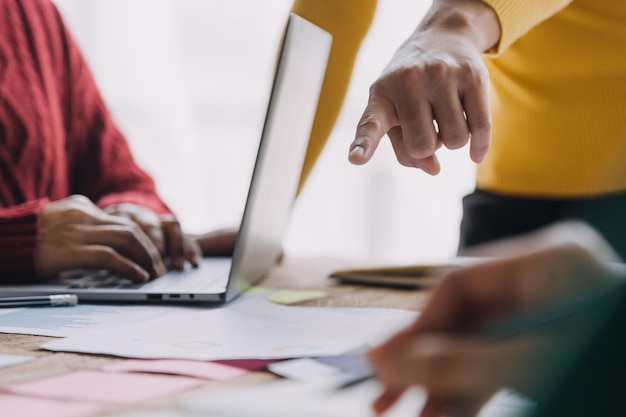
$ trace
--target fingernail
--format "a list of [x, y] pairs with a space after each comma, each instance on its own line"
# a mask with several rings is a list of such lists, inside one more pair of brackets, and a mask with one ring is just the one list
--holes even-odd
[[141, 268], [137, 267], [136, 269], [139, 277], [139, 280], [142, 282], [147, 282], [150, 278], [150, 274], [145, 270]]
[[363, 158], [365, 153], [365, 149], [361, 146], [359, 145], [355, 145], [350, 151], [349, 156], [352, 157]]
[[167, 269], [165, 265], [162, 261], [159, 261], [155, 267], [155, 272], [156, 272], [158, 276], [163, 275], [167, 272]]

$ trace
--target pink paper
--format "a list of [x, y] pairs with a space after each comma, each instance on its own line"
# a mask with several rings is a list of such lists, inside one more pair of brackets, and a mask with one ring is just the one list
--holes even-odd
[[242, 359], [238, 360], [224, 360], [216, 361], [212, 362], [233, 367], [244, 369], [250, 371], [265, 369], [269, 364], [279, 361], [275, 359]]
[[213, 380], [226, 381], [248, 373], [249, 371], [245, 369], [213, 362], [208, 362], [185, 360], [166, 359], [160, 360], [152, 360], [132, 359], [121, 362], [105, 366], [102, 370], [113, 372], [139, 372], [182, 375]]
[[41, 397], [61, 399], [71, 399], [107, 403], [130, 404], [155, 398], [194, 388], [202, 383], [200, 379], [178, 376], [124, 373], [113, 373], [93, 371], [80, 371], [59, 376], [6, 387], [5, 390], [13, 393]]
[[94, 404], [58, 401], [7, 394], [0, 394], [0, 409], [2, 416], [19, 417], [82, 417], [91, 415], [104, 411], [103, 406]]

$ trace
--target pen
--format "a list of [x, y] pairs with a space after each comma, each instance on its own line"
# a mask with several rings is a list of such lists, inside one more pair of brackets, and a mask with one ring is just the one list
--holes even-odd
[[[565, 300], [550, 306], [538, 309], [529, 313], [524, 313], [484, 327], [479, 329], [470, 335], [476, 336], [484, 341], [489, 343], [540, 332], [552, 332], [582, 325], [583, 320], [598, 320], [614, 311], [626, 298], [626, 286], [617, 281], [611, 285], [606, 285], [598, 290]], [[336, 389], [341, 390], [352, 387], [377, 376], [371, 371], [351, 375], [340, 382]]]
[[338, 390], [343, 390], [354, 386], [367, 381], [376, 377], [373, 371], [369, 372], [366, 372], [358, 374], [351, 375], [348, 377], [343, 379], [340, 383], [336, 388]]
[[0, 307], [20, 307], [43, 306], [49, 306], [53, 307], [62, 306], [72, 306], [76, 305], [78, 301], [78, 297], [73, 294], [59, 294], [57, 295], [29, 296], [15, 297], [0, 297]]

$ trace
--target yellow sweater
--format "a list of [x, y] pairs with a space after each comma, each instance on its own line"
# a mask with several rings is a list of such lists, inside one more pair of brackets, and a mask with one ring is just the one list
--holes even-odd
[[316, 24], [331, 33], [333, 37], [333, 42], [328, 66], [321, 93], [300, 183], [300, 190], [306, 181], [330, 134], [341, 108], [348, 87], [357, 53], [373, 19], [376, 7], [376, 0], [295, 0], [292, 8], [293, 12]]
[[500, 20], [502, 31], [500, 43], [490, 56], [485, 57], [491, 80], [490, 103], [493, 119], [493, 138], [491, 148], [484, 162], [478, 166], [477, 183], [481, 189], [513, 195], [562, 198], [591, 196], [626, 190], [626, 0], [482, 0], [494, 8]]

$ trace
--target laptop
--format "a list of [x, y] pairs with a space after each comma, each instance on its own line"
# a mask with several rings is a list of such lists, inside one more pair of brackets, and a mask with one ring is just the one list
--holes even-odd
[[332, 35], [298, 15], [290, 14], [279, 56], [257, 156], [238, 237], [232, 258], [204, 258], [199, 268], [182, 271], [172, 271], [147, 283], [139, 284], [110, 275], [107, 271], [95, 271], [85, 275], [85, 271], [64, 274], [57, 282], [32, 285], [6, 286], [0, 287], [0, 294], [16, 294], [23, 295], [71, 293], [77, 295], [80, 301], [107, 302], [204, 303], [210, 302], [221, 303], [230, 301], [264, 276], [275, 263], [281, 251], [281, 240], [296, 193], [332, 43]]

